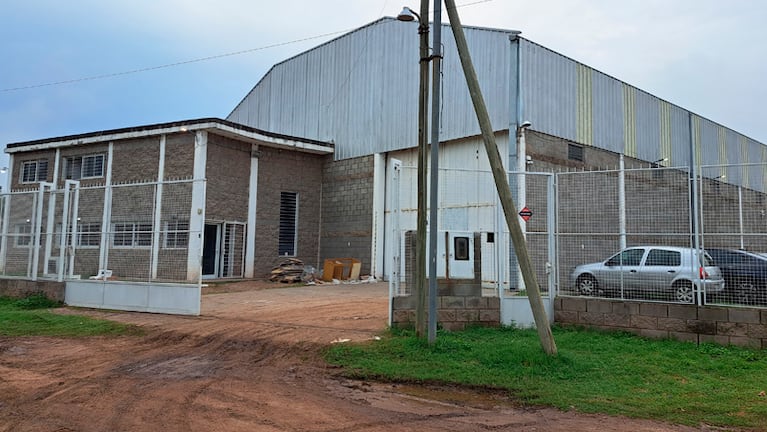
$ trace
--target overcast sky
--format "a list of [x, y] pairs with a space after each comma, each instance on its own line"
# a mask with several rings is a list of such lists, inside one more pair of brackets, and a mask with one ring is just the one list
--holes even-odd
[[[204, 117], [225, 117], [272, 65], [348, 31], [385, 16], [396, 16], [404, 4], [399, 0], [207, 0], [0, 0], [0, 144], [117, 128]], [[767, 144], [767, 86], [763, 81], [767, 75], [767, 2], [762, 0], [456, 0], [463, 24], [521, 30], [527, 38]], [[242, 51], [246, 53], [163, 68], [155, 67]], [[411, 0], [407, 5], [418, 11], [419, 2]], [[7, 163], [7, 156], [1, 155], [0, 166]], [[85, 79], [107, 75], [115, 76], [98, 79]]]

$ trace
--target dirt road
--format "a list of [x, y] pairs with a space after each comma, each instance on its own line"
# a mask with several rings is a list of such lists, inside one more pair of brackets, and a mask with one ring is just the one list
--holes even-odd
[[338, 377], [338, 370], [325, 366], [319, 355], [323, 347], [337, 339], [368, 340], [385, 329], [387, 318], [387, 287], [383, 284], [335, 285], [289, 288], [269, 284], [248, 282], [205, 290], [200, 318], [138, 313], [121, 313], [64, 309], [62, 313], [85, 314], [143, 326], [147, 331], [146, 337], [103, 337], [80, 339], [46, 338], [0, 338], [0, 431], [427, 431], [689, 431], [709, 429], [680, 427], [653, 422], [542, 409], [520, 408], [502, 395], [445, 388], [423, 388], [352, 381]]

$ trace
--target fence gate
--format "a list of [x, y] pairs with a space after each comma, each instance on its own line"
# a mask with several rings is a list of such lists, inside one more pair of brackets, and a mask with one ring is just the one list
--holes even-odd
[[[518, 218], [526, 241], [528, 253], [534, 270], [549, 321], [553, 321], [553, 307], [556, 294], [557, 267], [556, 262], [557, 257], [555, 231], [556, 226], [555, 187], [555, 176], [548, 173], [509, 173], [509, 179], [515, 204], [519, 213]], [[522, 327], [531, 327], [535, 324], [527, 293], [511, 238], [500, 203], [498, 209], [501, 230], [500, 247], [495, 248], [498, 252], [498, 266], [500, 275], [499, 294], [501, 301], [501, 323], [508, 325], [516, 325]]]

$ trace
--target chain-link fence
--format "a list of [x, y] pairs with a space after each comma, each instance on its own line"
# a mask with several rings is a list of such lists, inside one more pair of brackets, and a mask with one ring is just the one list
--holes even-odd
[[[544, 295], [556, 289], [559, 295], [580, 295], [679, 303], [767, 306], [767, 164], [700, 166], [692, 177], [687, 167], [659, 167], [551, 173], [507, 173], [538, 281]], [[463, 264], [457, 260], [454, 237], [478, 234], [471, 260], [478, 260], [483, 286], [497, 288], [491, 295], [524, 295], [524, 288], [491, 173], [479, 170], [440, 169], [438, 229], [438, 278], [457, 278], [456, 271]], [[409, 295], [414, 279], [417, 196], [417, 169], [401, 166], [392, 180], [389, 199], [389, 225], [396, 240], [391, 250], [399, 280], [393, 295]]]
[[[441, 169], [439, 173], [439, 207], [437, 223], [437, 278], [442, 279], [479, 279], [487, 296], [524, 296], [526, 292], [518, 266], [514, 250], [491, 172], [487, 170], [453, 169]], [[513, 195], [520, 211], [519, 221], [523, 228], [531, 258], [542, 294], [548, 295], [555, 282], [552, 264], [554, 257], [554, 244], [553, 175], [528, 173], [524, 175], [508, 173]], [[416, 278], [415, 268], [417, 209], [417, 168], [404, 166], [395, 168], [390, 176], [387, 226], [391, 227], [393, 241], [389, 243], [390, 261], [394, 267], [390, 274], [394, 280], [392, 296], [409, 296]]]
[[[38, 279], [91, 279], [156, 282], [177, 282], [198, 283], [200, 279], [200, 246], [194, 247], [194, 240], [201, 239], [204, 222], [199, 217], [196, 224], [191, 224], [193, 180], [103, 186], [81, 186], [76, 182], [68, 181], [66, 187], [53, 189], [51, 184], [41, 183], [37, 190], [16, 191], [2, 195], [2, 233], [0, 237], [0, 275]], [[234, 227], [231, 233], [227, 231], [226, 246], [231, 249], [233, 260], [225, 264], [234, 273], [241, 272], [244, 245], [241, 237], [245, 230], [241, 227]]]
[[732, 166], [704, 166], [692, 179], [687, 168], [656, 168], [564, 173], [557, 173], [558, 209], [558, 262], [560, 294], [583, 295], [702, 304], [762, 305], [766, 303], [767, 259], [763, 254], [767, 249], [764, 164]]

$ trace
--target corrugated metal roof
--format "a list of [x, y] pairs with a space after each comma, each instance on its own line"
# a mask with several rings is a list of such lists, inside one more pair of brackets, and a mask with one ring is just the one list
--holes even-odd
[[[467, 27], [466, 36], [494, 129], [504, 130], [516, 124], [517, 119], [531, 121], [535, 130], [585, 144], [650, 161], [666, 159], [665, 166], [684, 166], [690, 162], [691, 125], [696, 160], [709, 164], [722, 163], [767, 162], [763, 144], [533, 42], [519, 37], [520, 113], [517, 117], [516, 85], [517, 73], [515, 44], [508, 39], [514, 31]], [[259, 128], [336, 143], [337, 159], [414, 147], [417, 141], [418, 42], [416, 23], [402, 23], [393, 18], [383, 18], [275, 65], [232, 112], [228, 119]], [[479, 130], [449, 26], [444, 25], [444, 55], [440, 139], [449, 140], [478, 135]]]

